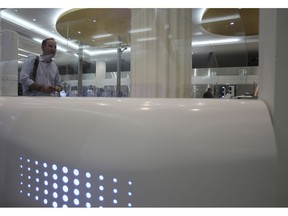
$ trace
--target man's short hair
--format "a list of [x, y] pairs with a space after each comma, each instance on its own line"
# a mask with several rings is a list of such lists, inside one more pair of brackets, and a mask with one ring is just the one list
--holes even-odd
[[51, 37], [52, 38], [47, 38], [42, 41], [41, 47], [47, 46], [46, 45], [48, 40], [54, 40], [55, 42], [55, 39]]

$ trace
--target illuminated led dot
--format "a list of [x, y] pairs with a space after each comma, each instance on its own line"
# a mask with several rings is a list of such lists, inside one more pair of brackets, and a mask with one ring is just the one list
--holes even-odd
[[58, 178], [57, 174], [53, 174], [53, 179], [55, 180], [59, 179]]
[[23, 167], [23, 165], [20, 165], [21, 170]]
[[30, 186], [32, 185], [28, 184], [28, 188], [32, 187]]
[[87, 188], [90, 188], [91, 187], [91, 183], [87, 182], [86, 185]]
[[26, 169], [29, 171], [32, 169], [29, 167]]
[[76, 177], [77, 176], [79, 175], [79, 170], [75, 169], [74, 168], [73, 173]]
[[85, 174], [87, 178], [90, 178], [91, 176], [92, 175], [88, 172], [85, 173], [87, 174]]
[[99, 190], [102, 191], [104, 190], [104, 187], [103, 186], [99, 186]]
[[87, 192], [86, 195], [87, 198], [91, 198], [91, 193]]
[[58, 196], [57, 192], [53, 192], [53, 196], [55, 199], [59, 197]]
[[21, 173], [20, 176], [23, 177], [23, 173]]
[[21, 185], [23, 185], [23, 182], [20, 182]]
[[118, 202], [115, 198], [113, 201], [114, 204], [117, 204]]
[[74, 183], [77, 187], [78, 186], [80, 182], [79, 181], [78, 179], [74, 179]]
[[56, 203], [55, 200], [52, 204], [52, 205], [54, 208], [58, 207], [57, 201]]
[[44, 182], [44, 185], [48, 186], [46, 185], [48, 185], [48, 181], [46, 179]]
[[36, 187], [35, 190], [38, 191], [39, 191], [39, 187]]
[[20, 161], [21, 160], [24, 158], [20, 157]]
[[53, 188], [56, 189], [58, 188], [58, 184], [57, 183], [53, 183]]
[[131, 196], [132, 196], [132, 192], [128, 192], [128, 195]]
[[20, 189], [20, 193], [23, 193], [22, 189], [21, 191]]
[[68, 192], [68, 188], [65, 184], [62, 189], [63, 189], [64, 192]]
[[68, 208], [69, 207], [65, 204], [61, 206], [64, 208]]
[[46, 188], [44, 191], [44, 194], [48, 195], [46, 194], [48, 194], [48, 190]]
[[34, 165], [38, 165], [38, 161], [33, 162], [36, 164]]
[[88, 208], [92, 207], [91, 206], [91, 205], [88, 201], [86, 204], [87, 209]]
[[117, 189], [113, 189], [113, 192], [116, 193], [119, 191]]
[[128, 181], [128, 185], [132, 185], [132, 182], [130, 181]]
[[118, 180], [115, 178], [113, 178], [113, 182], [116, 183]]
[[43, 201], [44, 204], [47, 204], [48, 202], [47, 198], [46, 200], [45, 198]]
[[68, 177], [67, 176], [63, 176], [62, 180], [63, 180], [64, 183], [68, 183]]
[[130, 203], [128, 203], [128, 207], [132, 207], [132, 204]]
[[67, 167], [63, 167], [62, 169], [63, 173], [68, 173], [68, 168]]
[[27, 159], [28, 164], [30, 161], [30, 159]]
[[35, 182], [39, 182], [39, 178], [34, 179], [37, 181]]
[[35, 196], [35, 200], [39, 200], [39, 197], [37, 196]]
[[100, 180], [104, 180], [104, 178], [101, 174], [99, 177]]
[[31, 179], [31, 176], [28, 176], [28, 179]]
[[99, 200], [102, 201], [104, 200], [104, 197], [103, 196], [99, 196]]
[[78, 199], [74, 199], [74, 203], [75, 205], [79, 205], [79, 200]]
[[46, 168], [47, 168], [47, 163], [43, 163], [43, 167]]
[[39, 174], [39, 170], [37, 169], [34, 171], [38, 174]]
[[63, 199], [64, 202], [67, 202], [68, 200], [68, 196], [67, 195], [63, 195], [62, 199]]
[[48, 175], [48, 174], [45, 170], [44, 175], [46, 178]]
[[77, 197], [80, 193], [78, 189], [74, 189], [74, 193]]
[[56, 171], [57, 169], [57, 165], [53, 164], [52, 167], [52, 169]]

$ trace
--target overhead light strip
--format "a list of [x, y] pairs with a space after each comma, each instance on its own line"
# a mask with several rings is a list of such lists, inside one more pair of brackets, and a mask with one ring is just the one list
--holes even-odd
[[19, 48], [18, 49], [19, 51], [30, 54], [38, 55], [38, 53], [33, 52]]
[[140, 29], [134, 29], [128, 32], [131, 34], [137, 33], [148, 32], [152, 30], [152, 28], [144, 28]]
[[143, 38], [137, 39], [137, 42], [142, 42], [149, 41], [153, 41], [157, 40], [157, 37], [151, 37], [149, 38]]
[[71, 43], [67, 44], [67, 40], [56, 35], [52, 33], [37, 26], [36, 25], [21, 19], [14, 16], [8, 13], [4, 10], [1, 15], [3, 19], [4, 19], [20, 26], [27, 29], [38, 33], [46, 37], [51, 37], [51, 36], [57, 40], [57, 42], [67, 45], [68, 47], [70, 46], [75, 49], [78, 49], [79, 47], [77, 44], [73, 43]]
[[240, 15], [239, 14], [235, 14], [235, 15], [226, 16], [213, 18], [209, 19], [206, 19], [202, 20], [201, 24], [202, 22], [202, 24], [216, 22], [225, 21], [229, 20], [240, 19]]
[[[111, 49], [107, 50], [101, 50], [91, 51], [87, 51], [85, 52], [91, 56], [101, 55], [106, 54], [116, 54], [117, 52], [117, 50], [115, 49]], [[126, 51], [129, 52], [131, 51], [131, 49], [129, 46]]]
[[91, 38], [94, 39], [98, 39], [103, 38], [110, 37], [113, 35], [111, 34], [103, 34], [101, 35], [96, 35]]
[[192, 42], [192, 46], [200, 46], [203, 45], [201, 46], [205, 45], [203, 46], [208, 45], [214, 45], [219, 44], [217, 45], [232, 43], [238, 42], [242, 41], [238, 38], [233, 38], [231, 39], [224, 39], [212, 40], [200, 41]]

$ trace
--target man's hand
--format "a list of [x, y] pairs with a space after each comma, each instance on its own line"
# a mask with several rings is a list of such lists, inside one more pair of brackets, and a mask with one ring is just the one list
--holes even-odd
[[49, 94], [54, 93], [52, 92], [56, 91], [56, 87], [52, 86], [45, 86], [41, 88], [41, 92]]
[[56, 86], [55, 89], [55, 91], [59, 92], [63, 90], [62, 86]]
[[56, 91], [59, 92], [63, 89], [62, 88], [61, 86], [46, 86], [40, 85], [34, 82], [34, 83], [29, 86], [29, 91], [36, 90], [36, 91], [40, 91], [47, 94], [50, 94]]

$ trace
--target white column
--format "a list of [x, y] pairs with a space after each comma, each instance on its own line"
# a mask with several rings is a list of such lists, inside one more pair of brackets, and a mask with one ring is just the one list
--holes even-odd
[[96, 78], [95, 82], [96, 88], [104, 88], [104, 82], [106, 74], [106, 63], [103, 59], [102, 61], [96, 61]]
[[5, 31], [0, 31], [0, 95], [7, 96], [17, 96], [18, 94], [18, 54], [19, 40], [19, 36], [16, 32], [8, 30], [3, 30]]
[[177, 97], [191, 97], [191, 82], [192, 60], [191, 35], [192, 28], [191, 19], [191, 9], [132, 9], [131, 16], [131, 30], [139, 30], [138, 33], [131, 33], [131, 97], [166, 97], [170, 98]]
[[276, 138], [280, 166], [278, 199], [278, 205], [283, 206], [287, 206], [288, 194], [288, 135], [287, 131], [288, 125], [288, 104], [287, 93], [288, 71], [288, 62], [287, 60], [288, 56], [287, 52], [288, 48], [287, 37], [288, 39], [288, 26], [287, 28], [288, 13], [288, 9], [260, 9], [260, 24], [259, 28], [260, 32], [259, 35], [260, 39], [259, 46], [259, 99], [263, 100], [267, 105], [270, 112], [274, 127]]

